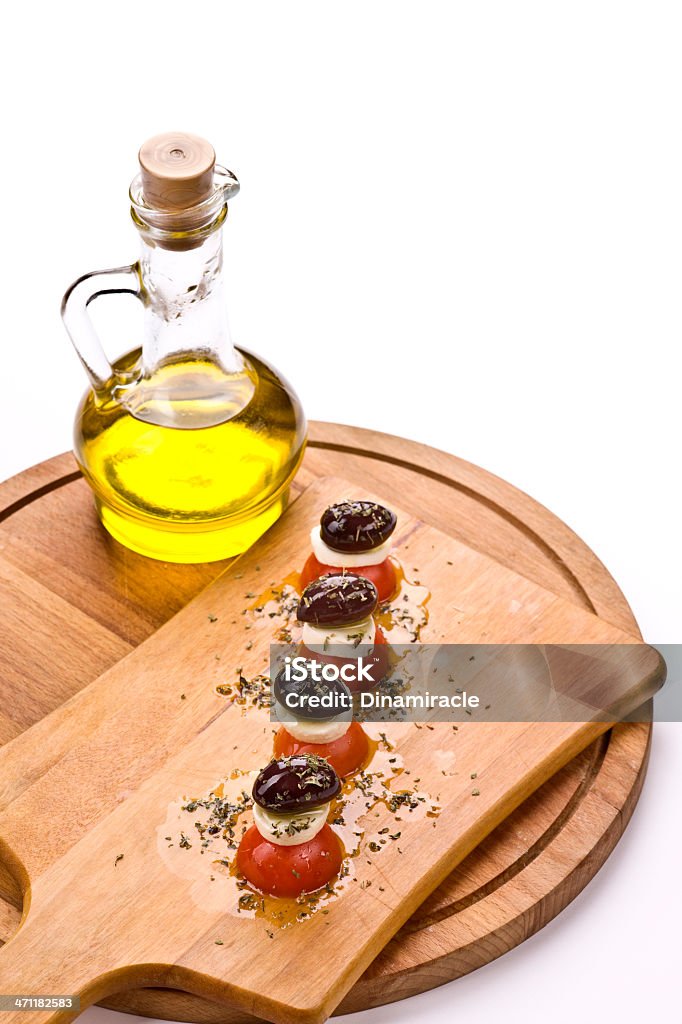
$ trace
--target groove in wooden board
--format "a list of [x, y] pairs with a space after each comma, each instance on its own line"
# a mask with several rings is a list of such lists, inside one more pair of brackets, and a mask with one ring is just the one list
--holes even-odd
[[23, 508], [40, 500], [44, 495], [61, 488], [82, 477], [71, 453], [65, 453], [34, 465], [11, 477], [0, 482], [0, 489], [2, 493], [2, 501], [0, 505], [0, 524], [10, 518]]
[[[37, 911], [32, 911], [35, 920], [44, 922], [46, 927], [50, 918], [45, 916], [45, 906], [51, 906], [51, 912], [53, 916], [58, 911], [54, 904], [56, 890], [55, 879], [59, 879], [59, 871], [65, 869], [65, 865], [74, 860], [76, 852], [85, 850], [92, 841], [91, 837], [99, 833], [107, 826], [107, 821], [103, 820], [87, 835], [81, 839], [77, 847], [72, 847], [69, 853], [64, 855], [52, 868], [48, 867], [40, 878], [40, 863], [35, 858], [35, 847], [39, 837], [34, 834], [24, 835], [23, 849], [21, 842], [17, 845], [16, 836], [21, 833], [22, 822], [26, 833], [26, 821], [30, 821], [31, 815], [27, 812], [26, 801], [21, 797], [15, 803], [10, 806], [3, 817], [5, 822], [5, 834], [13, 837], [13, 847], [16, 854], [20, 857], [33, 880], [32, 887], [32, 898], [35, 904], [36, 894], [42, 892], [44, 902], [41, 909], [39, 900]], [[553, 726], [541, 735], [537, 725], [531, 732], [525, 727], [516, 727], [517, 734], [523, 737], [523, 741], [529, 745], [529, 756], [531, 763], [543, 763], [546, 759], [547, 739], [551, 738], [560, 743], [560, 747], [555, 764], [559, 764], [566, 759], [600, 730], [602, 726], [584, 726], [576, 728], [575, 726]], [[530, 788], [534, 787], [542, 778], [542, 768], [530, 772], [520, 782], [516, 792], [512, 798], [505, 794], [505, 784], [500, 788], [496, 800], [491, 792], [492, 806], [489, 818], [485, 827], [488, 828], [503, 816], [512, 806], [526, 795]], [[202, 628], [206, 629], [205, 621], [197, 618], [197, 614], [202, 616], [207, 608], [206, 597], [211, 592], [206, 592], [180, 615], [175, 623], [177, 630], [179, 620], [183, 618], [183, 625], [193, 637], [201, 634]], [[468, 815], [472, 816], [469, 831], [465, 830], [460, 842], [459, 855], [471, 847], [467, 846], [481, 837], [476, 832], [478, 809], [474, 812], [471, 800], [466, 807], [460, 808], [460, 814], [465, 820]], [[142, 653], [154, 662], [154, 652], [155, 642], [158, 649], [159, 639], [168, 630], [164, 628], [158, 633], [146, 644], [121, 664], [130, 668], [140, 663]], [[136, 813], [139, 808], [134, 807], [135, 799], [131, 799], [111, 814], [111, 820], [117, 816], [124, 816], [124, 812], [130, 814], [132, 805], [133, 816], [132, 820], [124, 818], [127, 824], [127, 829], [121, 828], [121, 834], [127, 834], [134, 831], [135, 827], [139, 828], [140, 815]], [[505, 727], [505, 735], [501, 743], [502, 748], [501, 757], [507, 759], [509, 772], [513, 770], [513, 764], [518, 771], [518, 751], [510, 753], [507, 742], [514, 727]], [[400, 923], [400, 918], [414, 908], [410, 900], [403, 900], [399, 908], [391, 909], [391, 928]], [[35, 927], [31, 929], [29, 916], [29, 923], [22, 928], [18, 935], [7, 947], [7, 952], [13, 948], [16, 952], [17, 946], [21, 947], [25, 943], [27, 933], [35, 932]], [[91, 802], [87, 808], [78, 807], [74, 816], [78, 820], [88, 809], [90, 813], [90, 821], [97, 820], [97, 815], [101, 810], [101, 803], [97, 797], [94, 806]], [[425, 875], [427, 889], [438, 873], [443, 874], [447, 869], [447, 859], [444, 853], [439, 864]], [[223, 727], [228, 715], [224, 714], [217, 719], [202, 735], [202, 743], [205, 743], [210, 732]], [[337, 991], [331, 988], [327, 999], [332, 1000], [337, 997], [344, 986], [346, 987], [353, 978], [352, 973], [338, 983], [342, 987]], [[268, 546], [253, 555], [264, 565], [265, 571], [264, 575], [269, 576], [267, 556]], [[48, 791], [54, 786], [54, 775], [52, 771], [40, 784], [41, 791], [47, 787]], [[433, 549], [429, 541], [430, 537], [428, 534], [421, 553], [425, 558], [420, 560], [420, 568], [423, 561], [427, 559], [427, 553]], [[224, 582], [224, 578], [212, 589], [211, 600], [214, 604], [220, 596], [220, 584]], [[197, 981], [192, 974], [191, 981], [193, 986], [196, 980], [197, 990], [200, 990], [208, 984], [207, 979], [203, 977]], [[140, 670], [147, 674], [146, 686], [150, 687], [150, 680], [154, 674], [154, 669], [149, 670], [147, 664]], [[275, 1012], [279, 1015], [278, 1019], [286, 1019], [280, 1012], [280, 1008], [267, 1001], [265, 1005], [269, 1007], [271, 1012]], [[614, 631], [602, 623], [602, 636], [614, 636]], [[319, 1017], [320, 1008], [308, 1008], [311, 1019]], [[408, 748], [419, 744], [419, 736], [409, 739], [407, 744]], [[585, 614], [566, 606], [571, 617], [577, 615], [581, 617]], [[232, 996], [238, 1001], [244, 1002], [244, 995], [233, 991]], [[299, 540], [306, 542], [307, 530], [302, 530]], [[115, 668], [107, 674], [111, 685], [111, 677], [116, 675], [117, 669]], [[186, 970], [193, 970], [191, 956], [189, 962], [184, 964]], [[109, 773], [115, 777], [119, 775], [114, 765]], [[156, 699], [162, 699], [167, 695], [160, 691], [156, 694]], [[492, 753], [493, 747], [491, 735], [491, 742], [486, 748], [488, 752]], [[374, 952], [375, 950], [361, 950], [359, 955]], [[11, 752], [13, 747], [20, 743], [21, 738], [7, 749]], [[482, 808], [486, 801], [476, 802], [478, 808]], [[406, 867], [411, 859], [408, 855], [403, 863]], [[134, 931], [134, 923], [129, 921], [127, 926]], [[147, 784], [143, 782], [139, 793], [144, 791]], [[271, 539], [276, 536], [279, 528], [274, 529]], [[92, 758], [89, 751], [88, 759], [90, 763], [97, 760]], [[318, 504], [322, 501], [321, 497], [316, 495], [315, 499]], [[191, 765], [187, 762], [185, 770], [189, 773]], [[553, 598], [546, 607], [550, 607], [555, 603]], [[424, 893], [417, 892], [417, 896], [412, 899], [415, 906], [414, 900]], [[31, 790], [25, 794], [30, 802]], [[297, 504], [296, 511], [302, 514], [302, 510]], [[97, 732], [101, 733], [103, 727], [111, 723], [105, 723]], [[117, 881], [123, 875], [120, 871], [116, 877]], [[363, 966], [362, 960], [358, 960], [359, 965], [358, 970]], [[243, 583], [244, 588], [249, 584], [246, 578]], [[254, 999], [253, 990], [247, 998]], [[94, 989], [91, 995], [96, 996], [98, 990]], [[72, 816], [70, 813], [67, 817], [67, 822], [71, 820]], [[163, 637], [161, 641], [162, 646], [167, 638]], [[188, 689], [188, 697], [194, 697], [195, 693], [191, 695]], [[128, 786], [133, 779], [126, 779]], [[92, 801], [92, 794], [88, 793], [88, 798]], [[168, 981], [168, 977], [164, 971], [164, 979]], [[189, 752], [190, 757], [193, 752], [191, 746]], [[19, 815], [15, 814], [19, 804]], [[90, 861], [87, 857], [85, 863], [89, 865]], [[460, 748], [464, 745], [460, 738]], [[302, 551], [297, 556], [302, 558]], [[144, 720], [144, 713], [139, 720]], [[97, 835], [98, 843], [101, 837]], [[504, 569], [500, 574], [505, 575]], [[139, 842], [143, 841], [142, 834]], [[504, 587], [499, 588], [504, 592]], [[137, 705], [137, 700], [132, 701]], [[113, 732], [119, 732], [117, 728]], [[259, 1005], [261, 1012], [263, 1007]], [[69, 792], [70, 798], [73, 793]], [[116, 722], [118, 728], [120, 723]], [[189, 756], [185, 753], [183, 757]], [[500, 739], [498, 734], [498, 744]], [[539, 607], [542, 608], [542, 602]], [[30, 834], [30, 825], [28, 830]], [[428, 573], [428, 565], [426, 571]]]

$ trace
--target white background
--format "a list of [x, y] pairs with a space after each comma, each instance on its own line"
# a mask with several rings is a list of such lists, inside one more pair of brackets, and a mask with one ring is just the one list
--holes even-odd
[[[141, 141], [173, 127], [205, 135], [243, 183], [225, 231], [234, 340], [272, 359], [295, 384], [309, 416], [399, 433], [456, 453], [512, 481], [558, 513], [597, 551], [620, 584], [650, 642], [681, 642], [680, 419], [680, 282], [682, 274], [681, 8], [660, 2], [390, 2], [188, 3], [120, 2], [106, 4], [13, 5], [2, 31], [2, 298], [0, 478], [70, 447], [72, 414], [86, 380], [58, 319], [61, 294], [84, 271], [135, 260], [137, 239], [127, 213], [127, 189]], [[363, 1023], [447, 1020], [455, 1014], [473, 1024], [603, 1019], [678, 1021], [680, 800], [675, 783], [682, 770], [682, 726], [658, 727], [650, 776], [632, 826], [601, 874], [558, 920], [502, 960], [441, 990], [355, 1018]], [[133, 346], [136, 310], [121, 321], [109, 306], [98, 319], [112, 355]], [[86, 1013], [88, 1024], [113, 1016], [95, 1008]]]

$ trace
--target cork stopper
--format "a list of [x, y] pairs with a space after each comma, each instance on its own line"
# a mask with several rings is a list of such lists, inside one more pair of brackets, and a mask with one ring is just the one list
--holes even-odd
[[196, 135], [180, 132], [168, 132], [153, 137], [143, 144], [139, 152], [143, 193], [145, 202], [154, 209], [162, 211], [179, 212], [190, 209], [208, 198], [214, 190], [215, 153], [210, 143]]

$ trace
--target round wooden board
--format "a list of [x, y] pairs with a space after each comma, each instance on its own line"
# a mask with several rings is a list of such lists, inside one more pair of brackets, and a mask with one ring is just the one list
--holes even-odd
[[[0, 598], [5, 609], [0, 661], [0, 741], [5, 742], [54, 708], [148, 636], [221, 571], [226, 563], [184, 567], [147, 561], [114, 543], [98, 524], [88, 489], [67, 453], [31, 469], [0, 485], [0, 553], [18, 571], [17, 578], [0, 580]], [[488, 963], [543, 927], [581, 891], [613, 850], [636, 805], [646, 770], [651, 732], [648, 724], [617, 726], [550, 780], [479, 846], [426, 901], [377, 958], [340, 1005], [338, 1012], [351, 1012], [403, 998], [434, 987]], [[509, 484], [453, 456], [399, 438], [344, 426], [313, 422], [308, 450], [293, 489], [298, 491], [316, 477], [333, 474], [349, 478], [546, 587], [639, 637], [638, 627], [623, 596], [597, 557], [555, 516]], [[250, 1018], [182, 992], [140, 988], [108, 1000], [105, 1005], [128, 1012], [176, 1020], [230, 1024]], [[49, 674], [42, 654], [60, 642], [50, 631], [50, 606], [61, 600], [79, 609], [79, 628], [83, 630], [82, 664], [59, 666], [51, 657]], [[0, 938], [6, 939], [18, 922], [17, 900], [6, 880], [0, 881], [9, 900], [0, 905]], [[97, 642], [88, 643], [88, 623]]]

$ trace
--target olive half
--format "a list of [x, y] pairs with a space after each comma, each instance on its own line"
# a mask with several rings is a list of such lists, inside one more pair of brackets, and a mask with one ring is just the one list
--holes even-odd
[[260, 772], [254, 784], [252, 793], [254, 801], [265, 810], [284, 813], [317, 807], [332, 800], [341, 791], [341, 783], [334, 769], [326, 759], [310, 754], [300, 754], [273, 760]]
[[396, 514], [384, 506], [368, 501], [344, 501], [331, 506], [325, 510], [320, 521], [320, 536], [327, 546], [338, 552], [359, 553], [369, 551], [383, 544], [393, 533], [397, 520]]
[[341, 627], [358, 623], [368, 618], [376, 609], [378, 598], [376, 587], [370, 580], [350, 572], [333, 572], [322, 576], [310, 583], [303, 592], [297, 611], [299, 621], [317, 626]]

